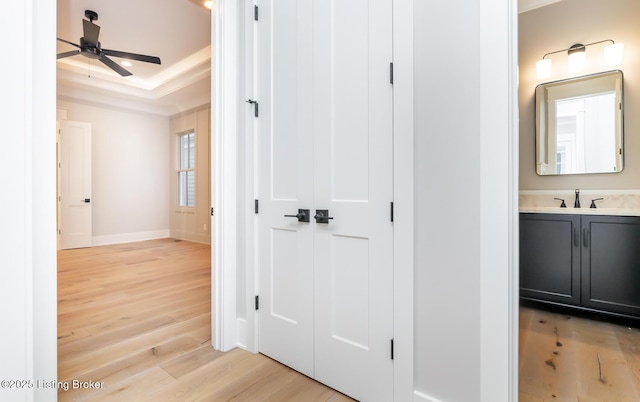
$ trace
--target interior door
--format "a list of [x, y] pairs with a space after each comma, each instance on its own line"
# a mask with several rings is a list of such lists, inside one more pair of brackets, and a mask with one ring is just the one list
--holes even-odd
[[59, 222], [59, 228], [60, 248], [65, 249], [90, 247], [92, 242], [91, 176], [91, 127], [90, 123], [63, 120], [60, 124], [59, 155], [59, 203], [60, 207]]
[[393, 401], [393, 366], [391, 358], [391, 341], [393, 337], [393, 224], [391, 220], [391, 204], [393, 200], [392, 159], [392, 85], [390, 81], [390, 63], [392, 59], [392, 1], [386, 0], [314, 1], [313, 33], [314, 47], [314, 205], [315, 210], [327, 210], [332, 218], [325, 223], [315, 223], [314, 242], [315, 330], [315, 378], [359, 400], [368, 401]]
[[[258, 41], [258, 106], [247, 104], [248, 108], [260, 107], [257, 122], [259, 222], [258, 227], [258, 243], [260, 314], [259, 351], [313, 378], [313, 219], [297, 219], [298, 209], [312, 210], [313, 204], [313, 153], [310, 94], [312, 90], [311, 85], [310, 30], [311, 0], [280, 0], [261, 2]], [[254, 110], [248, 110], [249, 115], [254, 115]]]
[[[260, 304], [259, 327], [259, 351], [358, 400], [388, 401], [393, 399], [393, 366], [391, 358], [391, 343], [393, 336], [393, 279], [391, 203], [393, 199], [392, 166], [392, 85], [390, 81], [390, 63], [392, 59], [391, 0], [280, 0], [260, 2], [257, 40], [258, 162], [258, 266]], [[308, 210], [308, 222], [294, 216], [300, 210]], [[328, 218], [313, 218], [322, 214]]]

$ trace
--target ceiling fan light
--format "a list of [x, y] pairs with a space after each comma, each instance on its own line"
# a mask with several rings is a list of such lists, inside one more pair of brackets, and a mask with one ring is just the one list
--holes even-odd
[[126, 67], [131, 67], [132, 65], [133, 64], [127, 61], [122, 61], [121, 64], [122, 65]]
[[213, 1], [212, 0], [208, 0], [204, 2], [205, 7], [209, 8], [207, 9], [212, 9], [213, 5]]

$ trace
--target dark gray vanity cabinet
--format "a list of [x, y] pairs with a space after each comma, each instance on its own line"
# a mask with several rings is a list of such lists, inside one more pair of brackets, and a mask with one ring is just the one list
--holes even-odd
[[583, 215], [582, 222], [582, 304], [586, 307], [629, 315], [640, 316], [640, 217], [602, 216], [593, 216]]
[[621, 315], [640, 317], [640, 217], [520, 213], [520, 296], [525, 299], [554, 303]]
[[553, 214], [520, 213], [520, 296], [534, 299], [575, 305], [579, 305], [581, 300], [581, 281], [579, 233], [580, 229], [580, 215]]

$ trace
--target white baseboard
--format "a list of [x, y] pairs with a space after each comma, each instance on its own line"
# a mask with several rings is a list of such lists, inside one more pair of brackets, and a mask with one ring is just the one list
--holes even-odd
[[182, 240], [205, 244], [211, 244], [211, 236], [208, 234], [198, 234], [186, 232], [176, 231], [171, 231], [169, 237]]
[[414, 396], [413, 400], [416, 402], [444, 402], [440, 400], [427, 395], [419, 391], [415, 390], [414, 391]]
[[148, 231], [144, 232], [126, 233], [111, 235], [93, 236], [92, 241], [92, 246], [98, 246], [133, 242], [157, 239], [170, 237], [170, 232], [167, 228], [166, 230]]

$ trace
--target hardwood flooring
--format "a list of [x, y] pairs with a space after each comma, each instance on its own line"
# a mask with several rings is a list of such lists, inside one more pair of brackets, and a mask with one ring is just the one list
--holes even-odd
[[254, 354], [238, 349], [225, 353], [215, 351], [211, 346], [211, 298], [210, 247], [206, 245], [169, 239], [63, 251], [58, 252], [58, 396], [60, 401], [303, 401], [347, 401], [351, 399], [260, 354]]
[[634, 402], [640, 401], [640, 329], [616, 324], [526, 307], [520, 307], [519, 402], [563, 401]]

